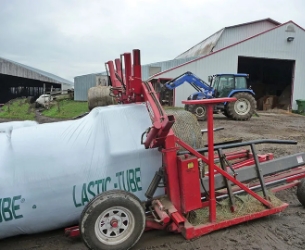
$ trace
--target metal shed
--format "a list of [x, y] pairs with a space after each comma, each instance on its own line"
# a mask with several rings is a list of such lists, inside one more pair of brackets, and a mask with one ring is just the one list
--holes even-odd
[[[190, 71], [197, 75], [205, 81], [208, 81], [208, 76], [219, 73], [248, 73], [250, 76], [251, 87], [258, 93], [264, 87], [264, 94], [276, 95], [280, 95], [285, 92], [291, 96], [290, 105], [293, 110], [297, 108], [296, 99], [305, 99], [305, 85], [303, 79], [305, 79], [305, 71], [302, 70], [305, 64], [305, 30], [301, 27], [292, 21], [281, 24], [271, 19], [262, 20], [230, 27], [216, 33], [218, 34], [217, 39], [209, 39], [214, 41], [213, 49], [209, 50], [201, 50], [204, 45], [208, 44], [207, 39], [177, 57], [180, 58], [197, 55], [197, 58], [185, 63], [154, 75], [148, 80], [161, 79], [159, 78], [168, 79], [174, 78], [188, 71]], [[186, 99], [191, 94], [196, 92], [189, 84], [185, 84], [174, 90], [174, 106], [183, 107], [181, 101]]]
[[11, 60], [0, 57], [0, 89], [1, 87], [0, 96], [0, 103], [3, 103], [7, 101], [16, 97], [23, 96], [36, 96], [43, 93], [52, 86], [57, 89], [65, 90], [73, 88], [73, 83], [67, 80], [55, 75], [32, 67], [15, 62]]
[[92, 87], [94, 87], [100, 85], [104, 86], [108, 85], [108, 76], [104, 73], [93, 73], [86, 75], [78, 76], [74, 78], [74, 100], [77, 101], [87, 101], [88, 99], [88, 90]]

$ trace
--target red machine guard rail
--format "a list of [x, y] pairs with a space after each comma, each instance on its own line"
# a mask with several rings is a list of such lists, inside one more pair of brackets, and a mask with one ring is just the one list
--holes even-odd
[[192, 148], [191, 146], [177, 138], [176, 139], [177, 143], [179, 144], [190, 152], [197, 157], [202, 159], [206, 163], [208, 164], [209, 168], [209, 188], [210, 192], [209, 203], [209, 208], [210, 222], [216, 222], [216, 202], [214, 186], [214, 180], [215, 170], [229, 180], [251, 195], [258, 200], [267, 207], [271, 208], [271, 203], [260, 196], [254, 192], [230, 175], [225, 171], [215, 165], [214, 160], [214, 151], [213, 118], [213, 105], [218, 103], [231, 102], [236, 101], [236, 98], [219, 98], [215, 99], [194, 100], [182, 101], [183, 104], [196, 105], [206, 105], [207, 109], [207, 113], [208, 145], [209, 145], [208, 152], [208, 158], [205, 157]]

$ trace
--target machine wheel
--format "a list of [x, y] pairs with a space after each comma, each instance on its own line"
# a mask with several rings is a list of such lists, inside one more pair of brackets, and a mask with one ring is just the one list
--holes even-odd
[[235, 120], [239, 120], [244, 121], [249, 120], [252, 116], [256, 107], [256, 101], [254, 97], [251, 94], [243, 92], [239, 92], [241, 93], [237, 93], [231, 97], [234, 97], [238, 100], [234, 102], [229, 102], [226, 106], [226, 110], [229, 117]]
[[303, 206], [304, 208], [305, 206], [305, 179], [302, 179], [299, 184], [297, 188], [297, 197], [299, 201]]
[[205, 106], [203, 105], [195, 105], [192, 111], [193, 114], [197, 117], [198, 121], [205, 121], [207, 117], [207, 110]]
[[118, 250], [129, 249], [137, 243], [141, 236], [145, 228], [145, 212], [139, 199], [131, 193], [120, 190], [110, 190], [112, 191], [107, 191], [93, 198], [86, 206], [81, 214], [80, 225], [80, 230], [83, 241], [89, 249], [104, 250]]

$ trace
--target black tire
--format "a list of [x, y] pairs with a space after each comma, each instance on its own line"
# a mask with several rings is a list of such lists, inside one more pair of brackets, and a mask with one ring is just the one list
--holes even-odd
[[225, 108], [223, 111], [223, 115], [227, 117], [227, 118], [231, 118], [228, 113], [226, 107]]
[[[146, 222], [144, 209], [139, 199], [134, 195], [128, 192], [121, 190], [110, 190], [112, 191], [107, 191], [93, 198], [85, 207], [81, 215], [80, 222], [80, 230], [81, 236], [85, 244], [89, 249], [102, 250], [121, 250], [129, 249], [137, 243], [144, 231]], [[117, 224], [117, 227], [110, 224], [111, 222]]]
[[[184, 109], [187, 111], [189, 111], [190, 107], [192, 107], [192, 105], [185, 104]], [[192, 100], [191, 96], [190, 96], [186, 99], [188, 100]]]
[[254, 97], [249, 93], [244, 92], [240, 92], [235, 94], [231, 97], [234, 97], [238, 100], [234, 102], [229, 102], [226, 106], [226, 110], [229, 117], [234, 120], [246, 121], [250, 119], [256, 109], [256, 101]]
[[198, 121], [205, 121], [207, 118], [207, 110], [205, 106], [203, 105], [194, 105], [194, 106], [191, 112], [196, 116]]
[[297, 197], [299, 201], [303, 206], [304, 208], [305, 206], [305, 179], [302, 179], [299, 184], [297, 188]]

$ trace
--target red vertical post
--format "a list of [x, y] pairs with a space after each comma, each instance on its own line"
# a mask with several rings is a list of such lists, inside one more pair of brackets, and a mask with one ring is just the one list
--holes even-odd
[[130, 97], [131, 89], [130, 90], [131, 86], [130, 85], [132, 72], [131, 63], [131, 53], [124, 53], [124, 57], [125, 73], [125, 79], [126, 83], [125, 81], [126, 87], [126, 94], [128, 98]]
[[140, 50], [136, 49], [134, 50], [133, 51], [133, 76], [136, 78], [140, 78], [141, 80], [141, 65], [140, 54]]
[[142, 92], [142, 86], [141, 81], [142, 83], [141, 69], [140, 50], [136, 49], [134, 49], [133, 52], [133, 75], [132, 88], [135, 95], [134, 98], [135, 98], [135, 102], [139, 102], [144, 100], [143, 99], [141, 96]]
[[121, 77], [123, 82], [124, 82], [123, 75], [122, 74], [121, 61], [118, 57], [116, 60], [115, 58], [115, 62], [116, 70], [117, 74]]
[[113, 87], [121, 87], [121, 83], [116, 79], [115, 74], [115, 70], [114, 66], [113, 61], [109, 61], [105, 64], [108, 66], [108, 69], [110, 77], [112, 84]]
[[213, 104], [209, 104], [205, 107], [207, 107], [207, 119], [208, 139], [208, 152], [209, 172], [209, 192], [210, 196], [209, 207], [209, 212], [210, 222], [215, 222], [216, 220], [216, 206], [214, 178], [214, 149], [213, 120]]
[[[218, 103], [220, 103], [236, 101], [236, 98], [215, 98], [213, 99], [191, 100], [186, 101], [182, 101], [183, 104], [196, 105], [205, 105], [207, 108], [207, 118], [208, 140], [208, 154], [209, 176], [209, 191], [210, 195], [209, 206], [209, 212], [210, 222], [213, 222], [212, 223], [216, 221], [216, 207], [215, 188], [214, 169], [215, 171], [214, 164], [214, 146], [213, 117], [213, 113], [214, 105]], [[226, 173], [225, 171], [222, 172]]]

